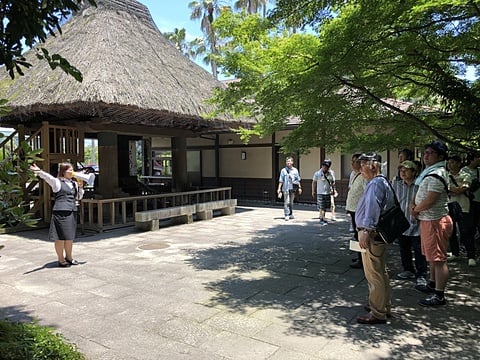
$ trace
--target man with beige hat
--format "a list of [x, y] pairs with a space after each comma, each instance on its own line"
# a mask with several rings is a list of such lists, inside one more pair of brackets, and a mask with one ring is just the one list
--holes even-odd
[[[401, 260], [403, 271], [396, 275], [401, 279], [415, 279], [417, 287], [424, 287], [427, 285], [426, 276], [428, 270], [426, 259], [421, 250], [420, 229], [418, 220], [413, 217], [410, 212], [410, 205], [413, 201], [417, 187], [414, 182], [418, 173], [417, 166], [413, 161], [407, 160], [398, 165], [400, 179], [393, 181], [392, 184], [399, 202], [401, 208], [410, 224], [410, 227], [402, 234], [398, 238]], [[415, 267], [412, 255], [412, 248], [414, 253], [415, 263]]]

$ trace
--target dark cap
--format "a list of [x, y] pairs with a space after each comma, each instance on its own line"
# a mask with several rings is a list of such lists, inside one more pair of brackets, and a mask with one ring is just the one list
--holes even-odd
[[459, 155], [453, 154], [454, 155], [449, 155], [448, 158], [448, 160], [453, 160], [457, 162], [461, 163], [462, 161]]
[[431, 148], [441, 155], [446, 155], [448, 151], [446, 144], [438, 140], [435, 140], [430, 143], [425, 145], [424, 148]]
[[331, 167], [332, 161], [328, 159], [327, 159], [322, 162], [322, 166], [324, 165], [328, 167]]
[[381, 162], [382, 160], [381, 155], [374, 152], [370, 152], [368, 153], [364, 153], [357, 159], [359, 160], [374, 161]]

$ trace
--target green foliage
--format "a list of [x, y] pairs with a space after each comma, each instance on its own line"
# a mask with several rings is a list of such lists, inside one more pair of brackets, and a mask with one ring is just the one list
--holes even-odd
[[[24, 46], [31, 47], [39, 43], [45, 43], [47, 36], [55, 36], [56, 31], [61, 34], [61, 23], [71, 15], [73, 11], [78, 11], [81, 0], [49, 0], [47, 1], [31, 0], [0, 1], [0, 17], [2, 21], [0, 28], [0, 37], [2, 40], [0, 44], [0, 65], [4, 65], [10, 76], [13, 79], [16, 73], [20, 75], [24, 74], [23, 69], [31, 67], [23, 55], [24, 50]], [[37, 55], [40, 59], [44, 59], [48, 61], [52, 69], [59, 67], [69, 74], [81, 82], [81, 73], [66, 60], [58, 54], [49, 55], [46, 49], [41, 48]], [[90, 4], [95, 5], [95, 0], [88, 0]]]
[[22, 224], [29, 226], [36, 224], [38, 220], [32, 219], [28, 211], [29, 207], [24, 200], [24, 184], [29, 181], [35, 181], [33, 174], [29, 169], [30, 164], [41, 161], [40, 155], [43, 150], [32, 150], [28, 143], [24, 141], [20, 144], [20, 150], [7, 154], [4, 159], [0, 160], [0, 228], [5, 227], [13, 227], [17, 225]]
[[[74, 77], [77, 81], [82, 82], [83, 80], [83, 75], [78, 69], [73, 66], [64, 58], [61, 55], [57, 54], [50, 55], [47, 49], [43, 48], [36, 48], [37, 53], [36, 55], [38, 59], [43, 60], [43, 59], [48, 62], [51, 69], [54, 70], [59, 67], [66, 73]], [[22, 76], [24, 74], [19, 72]]]
[[31, 324], [27, 323], [17, 323], [0, 320], [0, 350], [1, 358], [5, 360], [22, 360], [26, 359], [37, 360], [85, 360], [85, 356], [78, 352], [75, 345], [67, 343], [61, 335], [54, 332], [52, 328], [41, 326], [35, 323]]
[[400, 2], [381, 0], [326, 1], [322, 0], [280, 0], [269, 19], [263, 19], [258, 16], [225, 12], [214, 22], [215, 30], [224, 41], [215, 60], [227, 75], [234, 75], [239, 81], [230, 83], [228, 89], [218, 91], [213, 99], [219, 106], [219, 111], [259, 119], [252, 132], [266, 135], [283, 128], [287, 123], [298, 122], [298, 127], [283, 141], [284, 151], [307, 151], [310, 147], [324, 146], [330, 149], [369, 149], [380, 150], [421, 145], [429, 139], [438, 138], [447, 142], [450, 147], [467, 150], [478, 149], [480, 142], [480, 81], [463, 78], [468, 65], [476, 70], [480, 60], [477, 43], [480, 32], [480, 2], [465, 0], [407, 0]]
[[196, 38], [190, 41], [186, 41], [186, 32], [185, 28], [179, 29], [175, 28], [173, 32], [169, 32], [163, 33], [164, 37], [168, 40], [186, 57], [190, 59], [195, 59], [199, 56], [204, 56], [203, 61], [207, 64], [209, 64], [207, 56], [206, 58], [207, 48], [205, 42], [202, 38]]
[[[6, 104], [8, 103], [8, 100], [6, 99], [0, 99], [0, 117], [3, 116], [7, 115], [11, 110]], [[0, 138], [3, 137], [3, 134], [0, 134]]]

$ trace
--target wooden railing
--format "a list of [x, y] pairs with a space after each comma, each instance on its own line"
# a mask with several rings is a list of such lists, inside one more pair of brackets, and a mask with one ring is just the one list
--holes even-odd
[[196, 204], [213, 201], [231, 199], [231, 187], [218, 188], [185, 192], [171, 193], [166, 193], [151, 195], [127, 197], [107, 199], [82, 199], [80, 206], [80, 225], [82, 232], [87, 228], [101, 232], [105, 230], [128, 226], [135, 224], [135, 212], [171, 207], [175, 206]]
[[[19, 131], [15, 130], [10, 135], [5, 138], [2, 138], [0, 142], [0, 155], [3, 160], [7, 155], [19, 151], [19, 143], [24, 139], [20, 137]], [[39, 129], [34, 132], [30, 134], [24, 133], [23, 135], [28, 144], [31, 146], [32, 150], [36, 150], [41, 148], [41, 140], [40, 135], [41, 129]]]

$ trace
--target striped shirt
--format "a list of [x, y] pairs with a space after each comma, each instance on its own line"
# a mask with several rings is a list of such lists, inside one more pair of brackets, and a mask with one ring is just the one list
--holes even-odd
[[410, 227], [402, 235], [409, 236], [420, 236], [420, 232], [419, 223], [410, 213], [409, 206], [413, 201], [416, 192], [418, 188], [413, 181], [410, 186], [403, 179], [397, 179], [392, 182], [392, 186], [395, 192], [401, 208], [410, 224]]
[[447, 207], [448, 197], [444, 183], [438, 179], [429, 175], [434, 173], [444, 178], [448, 187], [449, 180], [445, 167], [441, 167], [432, 171], [423, 178], [419, 185], [415, 198], [415, 205], [419, 204], [427, 197], [429, 192], [435, 192], [440, 193], [438, 200], [427, 210], [419, 211], [418, 219], [422, 221], [432, 221], [440, 219], [447, 215], [448, 215], [448, 205]]

